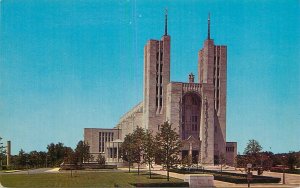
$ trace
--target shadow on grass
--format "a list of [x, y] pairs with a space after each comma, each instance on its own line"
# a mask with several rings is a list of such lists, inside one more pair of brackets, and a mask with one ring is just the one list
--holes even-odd
[[155, 183], [132, 183], [131, 185], [135, 187], [184, 187], [188, 188], [189, 186], [188, 182], [159, 182]]
[[151, 178], [150, 178], [150, 174], [148, 173], [142, 172], [139, 174], [136, 172], [125, 172], [123, 173], [130, 174], [131, 174], [135, 176], [147, 176], [148, 179], [166, 179], [168, 178], [166, 177], [165, 176], [153, 173], [151, 174]]

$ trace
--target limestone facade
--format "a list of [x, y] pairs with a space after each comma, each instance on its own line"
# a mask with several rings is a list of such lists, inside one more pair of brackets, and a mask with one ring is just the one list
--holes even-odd
[[[171, 38], [167, 33], [167, 29], [165, 29], [165, 33], [160, 40], [149, 40], [144, 47], [144, 99], [136, 106], [122, 117], [114, 129], [105, 129], [116, 135], [117, 130], [119, 137], [114, 139], [122, 141], [126, 135], [133, 132], [135, 128], [139, 126], [145, 129], [151, 130], [155, 135], [159, 130], [159, 126], [166, 121], [170, 122], [179, 135], [183, 143], [181, 157], [183, 158], [191, 153], [194, 161], [206, 165], [219, 164], [221, 156], [226, 156], [226, 160], [229, 165], [233, 165], [236, 154], [236, 142], [232, 142], [226, 143], [226, 105], [227, 71], [227, 46], [219, 45], [214, 45], [214, 40], [210, 38], [210, 20], [208, 20], [208, 36], [204, 43], [202, 48], [198, 53], [198, 82], [195, 82], [192, 72], [188, 78], [188, 82], [174, 82], [170, 81], [170, 56]], [[85, 129], [85, 140], [90, 144], [90, 153], [99, 153], [99, 138], [99, 131], [104, 131], [104, 129]], [[115, 140], [109, 140], [110, 143]]]

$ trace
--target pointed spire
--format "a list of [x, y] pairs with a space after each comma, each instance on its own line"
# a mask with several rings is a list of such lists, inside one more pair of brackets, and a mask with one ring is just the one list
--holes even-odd
[[166, 7], [165, 12], [165, 34], [163, 35], [167, 36], [168, 35], [167, 30], [167, 18], [168, 14], [167, 16], [168, 12]]
[[210, 12], [208, 15], [208, 40], [210, 40]]

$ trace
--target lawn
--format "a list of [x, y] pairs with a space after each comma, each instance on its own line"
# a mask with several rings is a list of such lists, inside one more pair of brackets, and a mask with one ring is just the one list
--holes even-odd
[[[0, 181], [3, 186], [8, 187], [112, 187], [116, 186], [125, 187], [132, 187], [132, 184], [137, 183], [163, 183], [167, 181], [165, 176], [157, 175], [153, 175], [153, 179], [149, 179], [149, 176], [146, 174], [137, 175], [136, 173], [120, 172], [77, 172], [72, 178], [69, 173], [41, 174], [8, 174], [0, 175]], [[170, 182], [183, 182], [181, 179], [170, 178]]]

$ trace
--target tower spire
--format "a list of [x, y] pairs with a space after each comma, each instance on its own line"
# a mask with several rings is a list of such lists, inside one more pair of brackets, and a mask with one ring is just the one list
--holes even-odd
[[166, 7], [165, 12], [165, 34], [163, 35], [167, 36], [168, 35], [167, 32], [167, 20], [168, 22], [167, 18], [168, 14], [167, 16], [168, 12]]
[[208, 38], [206, 39], [210, 40], [210, 13], [208, 13]]

